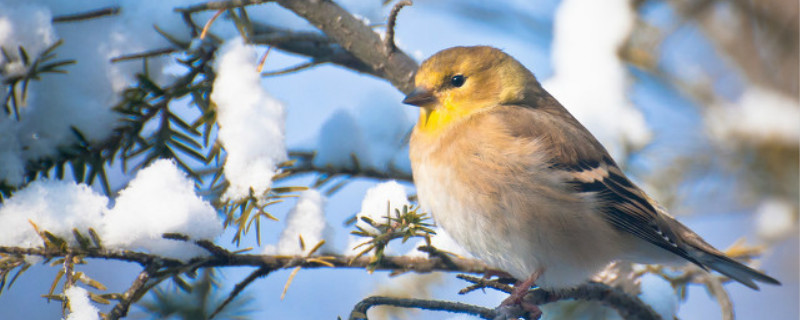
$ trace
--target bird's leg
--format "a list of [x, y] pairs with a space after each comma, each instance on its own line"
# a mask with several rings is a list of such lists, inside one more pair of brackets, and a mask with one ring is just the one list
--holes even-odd
[[515, 284], [514, 288], [510, 296], [501, 303], [501, 306], [519, 305], [520, 306], [529, 313], [532, 319], [539, 319], [542, 313], [538, 306], [533, 304], [524, 302], [523, 298], [541, 274], [543, 270], [538, 270], [533, 272], [530, 277], [520, 283]]

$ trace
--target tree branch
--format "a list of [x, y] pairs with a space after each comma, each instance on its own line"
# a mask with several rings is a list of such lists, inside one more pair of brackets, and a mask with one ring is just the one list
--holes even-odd
[[330, 166], [322, 167], [316, 166], [313, 161], [314, 155], [312, 152], [293, 151], [289, 153], [292, 159], [298, 160], [294, 164], [290, 169], [292, 174], [296, 174], [314, 172], [332, 175], [345, 175], [354, 177], [358, 177], [378, 179], [392, 179], [412, 182], [413, 178], [411, 174], [398, 169], [391, 165], [384, 171], [371, 168], [363, 168], [357, 166], [353, 168], [343, 167], [334, 167]]
[[[103, 249], [88, 249], [70, 248], [72, 254], [89, 258], [114, 260], [137, 263], [144, 266], [157, 265], [161, 267], [176, 267], [194, 265], [200, 268], [244, 266], [259, 267], [271, 271], [297, 267], [308, 268], [326, 268], [327, 266], [314, 262], [314, 258], [319, 258], [324, 256], [288, 256], [245, 254], [234, 254], [227, 251], [223, 254], [193, 259], [185, 263], [178, 260], [147, 253], [125, 250]], [[438, 257], [430, 258], [399, 256], [384, 256], [375, 270], [426, 273], [438, 271], [483, 274], [488, 268], [482, 262], [470, 259], [453, 259], [446, 261]], [[351, 256], [339, 255], [326, 255], [324, 260], [330, 263], [335, 268], [364, 268], [371, 264], [370, 257], [363, 256], [355, 259]], [[27, 248], [0, 246], [0, 253], [39, 256], [46, 258], [63, 257], [68, 253], [50, 249], [38, 248]]]
[[122, 296], [120, 300], [109, 313], [106, 318], [108, 320], [115, 320], [126, 316], [131, 304], [139, 299], [147, 291], [148, 287], [145, 286], [152, 275], [158, 268], [156, 264], [151, 264], [146, 266], [144, 270], [139, 274], [130, 287]]
[[[659, 315], [637, 297], [630, 295], [619, 289], [613, 288], [603, 283], [589, 282], [576, 287], [562, 290], [533, 289], [524, 298], [524, 302], [536, 305], [542, 305], [558, 301], [572, 299], [576, 300], [597, 301], [604, 305], [614, 309], [625, 319], [648, 320], [656, 320], [661, 319]], [[388, 305], [397, 307], [414, 308], [438, 311], [444, 311], [469, 314], [485, 319], [510, 318], [525, 317], [525, 311], [520, 308], [516, 308], [512, 306], [501, 306], [494, 310], [478, 306], [446, 301], [384, 297], [374, 296], [360, 301], [354, 308], [350, 315], [350, 320], [361, 319], [367, 319], [366, 313], [369, 308], [380, 305]], [[482, 282], [481, 278], [460, 277], [473, 283]], [[507, 293], [511, 293], [511, 288], [500, 286], [494, 288]]]
[[389, 15], [384, 42], [384, 48], [386, 52], [390, 54], [397, 50], [397, 48], [394, 40], [395, 34], [395, 28], [397, 16], [400, 10], [404, 7], [414, 5], [411, 1], [407, 0], [403, 0], [395, 4]]
[[273, 2], [275, 0], [230, 0], [226, 1], [212, 1], [204, 3], [194, 5], [182, 8], [175, 8], [174, 11], [184, 13], [192, 13], [202, 11], [214, 11], [226, 9], [230, 9], [234, 8], [260, 4], [269, 2]]
[[383, 48], [383, 43], [378, 35], [369, 27], [333, 2], [329, 1], [301, 0], [276, 0], [278, 4], [292, 11], [318, 28], [347, 51], [375, 71], [377, 75], [389, 81], [401, 92], [408, 93], [413, 89], [413, 76], [418, 66], [416, 62], [403, 52], [399, 50], [387, 53]]
[[70, 22], [86, 20], [107, 16], [114, 15], [118, 15], [120, 12], [120, 6], [114, 6], [105, 8], [97, 9], [85, 12], [56, 16], [52, 17], [52, 22], [57, 23]]
[[491, 309], [458, 302], [435, 300], [401, 298], [378, 296], [373, 296], [365, 299], [356, 304], [349, 317], [349, 320], [356, 320], [367, 319], [366, 313], [369, 308], [376, 306], [385, 305], [397, 307], [413, 308], [437, 311], [443, 311], [475, 315], [479, 316], [484, 319], [494, 319], [495, 312]]

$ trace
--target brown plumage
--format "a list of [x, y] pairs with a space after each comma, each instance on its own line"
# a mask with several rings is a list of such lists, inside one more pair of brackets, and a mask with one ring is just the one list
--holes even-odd
[[778, 281], [727, 257], [672, 217], [625, 176], [605, 149], [564, 107], [542, 88], [532, 73], [510, 56], [497, 49], [489, 47], [455, 47], [437, 53], [422, 64], [416, 76], [416, 89], [403, 101], [420, 107], [420, 119], [411, 136], [410, 155], [420, 203], [431, 211], [435, 219], [460, 245], [491, 266], [507, 272], [519, 280], [528, 279], [543, 287], [569, 287], [583, 282], [611, 261], [624, 260], [645, 263], [679, 263], [685, 260], [720, 272], [756, 290], [755, 281], [774, 284]]

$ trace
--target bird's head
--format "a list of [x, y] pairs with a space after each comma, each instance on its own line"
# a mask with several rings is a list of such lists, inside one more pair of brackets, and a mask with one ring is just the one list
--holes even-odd
[[438, 52], [422, 63], [416, 74], [415, 81], [415, 89], [407, 95], [403, 102], [422, 108], [418, 125], [418, 129], [433, 132], [442, 130], [454, 122], [483, 109], [499, 105], [521, 103], [529, 95], [540, 87], [532, 73], [512, 57], [498, 49], [486, 46], [477, 46], [473, 47], [454, 47]]

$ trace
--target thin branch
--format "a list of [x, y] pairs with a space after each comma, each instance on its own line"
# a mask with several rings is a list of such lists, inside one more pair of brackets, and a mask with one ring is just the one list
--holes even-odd
[[199, 37], [201, 40], [205, 38], [208, 31], [213, 23], [220, 15], [226, 11], [224, 10], [218, 10], [206, 23], [203, 28], [201, 32]]
[[376, 306], [385, 305], [397, 307], [414, 308], [437, 311], [443, 311], [466, 314], [477, 315], [484, 319], [493, 319], [495, 312], [491, 309], [463, 303], [438, 300], [414, 299], [377, 296], [373, 296], [365, 299], [356, 304], [349, 317], [350, 320], [356, 320], [367, 319], [366, 313], [369, 308]]
[[144, 293], [148, 291], [149, 287], [146, 286], [152, 275], [158, 268], [157, 264], [151, 264], [146, 266], [144, 270], [140, 273], [129, 288], [122, 296], [120, 300], [109, 313], [106, 318], [108, 320], [115, 320], [126, 316], [131, 304], [139, 299]]
[[[96, 248], [85, 249], [71, 248], [72, 254], [90, 258], [114, 260], [137, 263], [143, 266], [148, 266], [153, 264], [165, 267], [177, 267], [191, 265], [199, 268], [245, 266], [262, 267], [268, 270], [291, 269], [299, 266], [305, 269], [324, 268], [364, 268], [371, 264], [370, 257], [360, 257], [354, 260], [352, 256], [338, 255], [328, 255], [322, 256], [329, 266], [314, 261], [320, 257], [263, 255], [249, 254], [234, 254], [229, 252], [222, 256], [212, 256], [195, 258], [185, 262], [153, 254], [123, 250]], [[391, 271], [401, 270], [419, 273], [428, 273], [437, 271], [482, 274], [489, 269], [482, 262], [470, 259], [454, 259], [448, 262], [436, 257], [432, 258], [397, 256], [385, 256], [374, 270]], [[37, 248], [27, 248], [0, 246], [0, 253], [23, 255], [31, 255], [49, 258], [64, 257], [66, 253], [51, 249]]]
[[273, 2], [275, 0], [230, 0], [226, 1], [212, 1], [195, 5], [190, 6], [181, 8], [175, 8], [174, 11], [184, 13], [192, 13], [202, 11], [212, 11], [217, 10], [230, 9], [247, 6], [261, 4], [269, 2]]
[[388, 18], [387, 26], [386, 31], [386, 35], [384, 41], [384, 48], [387, 54], [391, 54], [397, 50], [397, 48], [394, 40], [395, 34], [395, 27], [397, 16], [400, 10], [404, 7], [414, 5], [410, 0], [404, 0], [397, 3], [392, 9]]
[[405, 93], [410, 92], [413, 88], [413, 77], [418, 64], [400, 49], [390, 54], [383, 50], [383, 43], [379, 36], [368, 26], [332, 1], [304, 0], [276, 0], [279, 5], [292, 11], [318, 28], [342, 47], [375, 72], [378, 76], [391, 82], [396, 88]]
[[257, 279], [268, 275], [271, 271], [263, 268], [259, 268], [243, 280], [236, 285], [232, 291], [228, 296], [214, 311], [208, 318], [209, 319], [213, 318], [220, 312], [242, 292], [246, 287]]
[[[525, 303], [536, 305], [542, 305], [558, 301], [571, 299], [578, 300], [597, 301], [616, 310], [624, 319], [637, 320], [657, 320], [662, 318], [649, 306], [636, 297], [628, 294], [623, 291], [601, 283], [589, 282], [574, 288], [559, 290], [533, 289], [524, 298]], [[470, 314], [486, 319], [525, 317], [525, 311], [516, 306], [502, 306], [493, 310], [478, 306], [446, 301], [384, 297], [370, 297], [358, 303], [351, 312], [350, 319], [367, 319], [366, 314], [368, 308], [379, 305], [391, 305], [391, 306]], [[508, 293], [511, 288], [502, 286], [500, 290]], [[480, 283], [484, 280], [476, 278]], [[475, 279], [465, 279], [470, 281]]]
[[149, 50], [143, 52], [115, 57], [110, 60], [113, 63], [130, 60], [134, 60], [136, 59], [153, 57], [163, 55], [170, 54], [178, 51], [178, 49], [172, 48], [161, 48], [159, 49]]
[[313, 172], [331, 175], [343, 175], [347, 176], [380, 179], [392, 179], [412, 182], [413, 178], [410, 173], [404, 171], [397, 168], [390, 164], [385, 171], [379, 170], [372, 168], [364, 168], [360, 166], [348, 167], [332, 167], [334, 166], [319, 167], [313, 163], [314, 154], [310, 152], [292, 151], [289, 156], [298, 161], [289, 170], [294, 174]]
[[303, 63], [291, 67], [279, 70], [273, 71], [269, 71], [261, 73], [261, 76], [265, 77], [283, 75], [308, 69], [319, 65], [325, 63], [325, 61], [311, 61]]
[[561, 300], [570, 299], [592, 301], [597, 301], [608, 307], [615, 309], [623, 319], [657, 320], [661, 318], [652, 308], [643, 302], [637, 297], [630, 295], [619, 289], [613, 288], [603, 283], [589, 282], [574, 288], [554, 291], [539, 289], [532, 290], [523, 298], [525, 302], [536, 305], [540, 305]]
[[114, 15], [118, 15], [120, 12], [120, 7], [116, 6], [111, 7], [103, 8], [80, 13], [71, 14], [56, 16], [53, 17], [51, 21], [54, 23], [58, 23], [79, 21], [92, 19], [107, 16]]
[[507, 284], [501, 282], [497, 280], [491, 280], [480, 277], [475, 277], [463, 274], [460, 274], [455, 277], [472, 283], [474, 284], [462, 289], [457, 293], [462, 294], [466, 294], [477, 289], [490, 288], [503, 292], [510, 293], [513, 291], [513, 287]]
[[258, 64], [257, 67], [257, 72], [261, 73], [265, 64], [267, 58], [273, 47], [271, 46], [270, 45], [260, 59]]
[[345, 50], [331, 39], [321, 34], [314, 32], [295, 31], [281, 28], [257, 22], [253, 22], [253, 35], [249, 38], [253, 43], [258, 44], [268, 45], [284, 51], [309, 57], [317, 61], [327, 61], [355, 71], [369, 74], [381, 78], [381, 74]]

